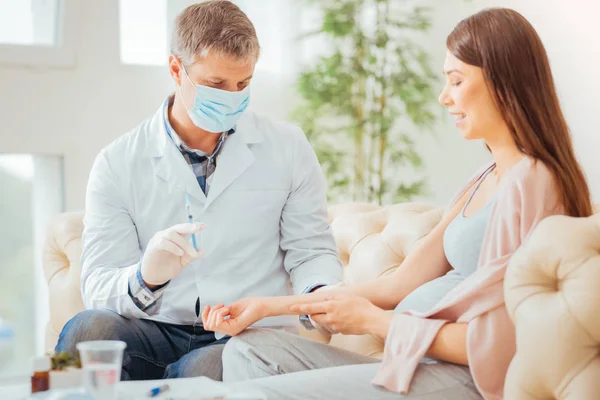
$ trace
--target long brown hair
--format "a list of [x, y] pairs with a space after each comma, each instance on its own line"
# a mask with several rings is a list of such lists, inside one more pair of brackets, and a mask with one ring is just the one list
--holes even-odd
[[544, 163], [551, 171], [560, 192], [560, 198], [567, 214], [576, 217], [585, 217], [593, 214], [588, 184], [574, 153], [569, 130], [560, 106], [546, 51], [536, 31], [524, 17], [514, 10], [502, 8], [490, 8], [473, 15], [460, 22], [447, 38], [447, 48], [455, 57], [468, 64], [482, 68], [485, 79], [518, 148], [525, 154]]

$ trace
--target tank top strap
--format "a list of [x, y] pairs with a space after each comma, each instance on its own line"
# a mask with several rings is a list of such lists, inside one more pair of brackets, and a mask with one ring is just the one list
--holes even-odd
[[471, 192], [467, 200], [463, 206], [461, 211], [461, 215], [464, 215], [464, 212], [466, 208], [471, 201], [475, 193], [485, 178], [490, 172], [494, 170], [496, 165], [494, 164], [488, 168], [481, 176], [478, 180]]

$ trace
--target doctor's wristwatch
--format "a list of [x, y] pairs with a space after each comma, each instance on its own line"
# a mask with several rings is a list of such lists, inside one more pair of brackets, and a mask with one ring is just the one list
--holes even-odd
[[314, 330], [315, 328], [310, 319], [309, 315], [301, 315], [299, 318], [300, 322], [305, 329], [308, 330]]
[[[307, 330], [312, 330], [316, 329], [312, 322], [309, 315], [301, 315], [300, 317], [299, 315], [299, 320], [302, 326]], [[323, 288], [330, 286], [325, 284], [319, 283], [320, 284], [315, 284], [310, 286], [304, 290], [304, 293], [310, 293]]]

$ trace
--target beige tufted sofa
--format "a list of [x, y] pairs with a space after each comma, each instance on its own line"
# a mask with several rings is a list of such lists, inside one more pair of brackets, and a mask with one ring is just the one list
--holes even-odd
[[[582, 219], [551, 217], [542, 222], [528, 241], [513, 258], [506, 277], [505, 291], [508, 310], [516, 326], [517, 342], [517, 353], [511, 365], [506, 382], [506, 399], [564, 399], [575, 400], [600, 399], [600, 215]], [[384, 207], [367, 204], [352, 203], [334, 206], [330, 208], [330, 218], [336, 238], [340, 257], [345, 267], [344, 280], [349, 283], [368, 280], [392, 272], [404, 259], [417, 242], [427, 235], [442, 217], [442, 210], [428, 205], [412, 203], [400, 204]], [[62, 327], [69, 319], [83, 308], [80, 292], [80, 269], [82, 212], [60, 214], [55, 220], [49, 232], [44, 252], [44, 268], [49, 287], [50, 320], [47, 329], [46, 343], [48, 348], [52, 348]], [[381, 357], [384, 343], [369, 335], [354, 336], [334, 335], [330, 340], [304, 330], [303, 334], [339, 347], [375, 357]]]

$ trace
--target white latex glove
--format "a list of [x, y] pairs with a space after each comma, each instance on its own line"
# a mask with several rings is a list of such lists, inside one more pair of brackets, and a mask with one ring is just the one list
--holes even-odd
[[153, 236], [148, 245], [142, 261], [141, 270], [141, 274], [145, 283], [151, 285], [162, 285], [177, 276], [181, 270], [202, 255], [202, 250], [196, 251], [192, 245], [185, 240], [185, 236], [198, 232], [204, 228], [203, 224], [182, 223], [158, 232]]

